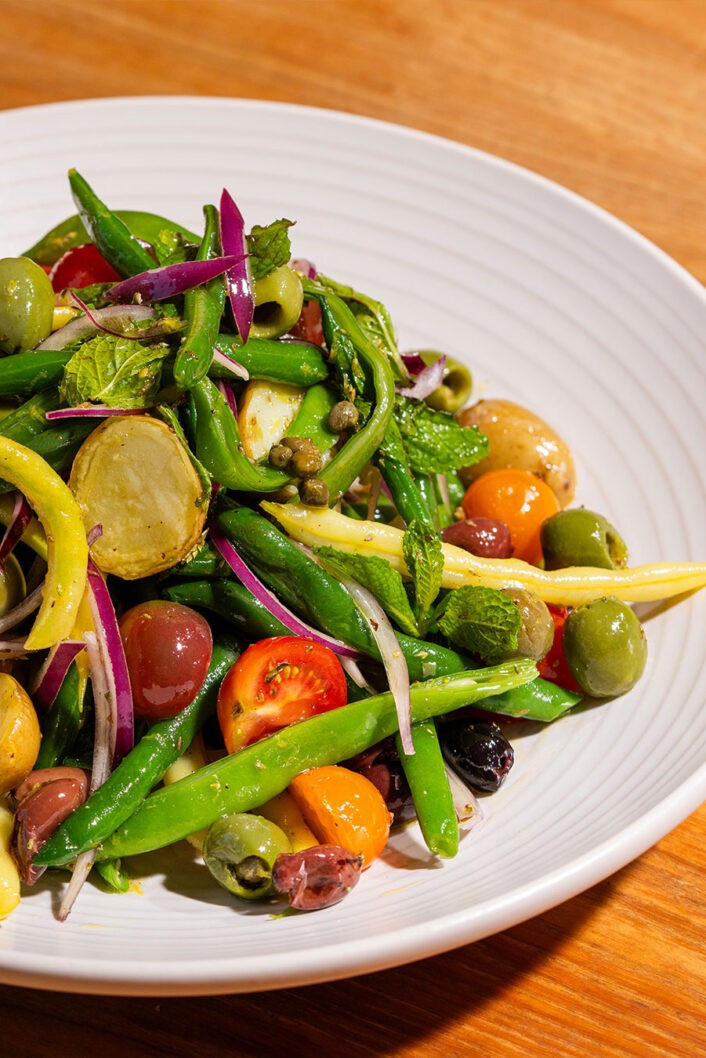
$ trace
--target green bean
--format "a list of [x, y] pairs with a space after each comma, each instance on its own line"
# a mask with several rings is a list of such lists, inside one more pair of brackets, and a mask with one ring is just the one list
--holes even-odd
[[[184, 316], [187, 322], [187, 330], [176, 356], [174, 367], [174, 379], [181, 389], [189, 389], [207, 373], [212, 363], [214, 344], [218, 334], [225, 303], [226, 291], [223, 277], [219, 276], [210, 282], [188, 291], [184, 295]], [[196, 256], [196, 260], [207, 260], [217, 256], [220, 252], [219, 215], [217, 209], [211, 205], [204, 206], [205, 230]]]
[[43, 718], [42, 727], [42, 738], [35, 768], [49, 768], [60, 764], [74, 742], [80, 730], [86, 706], [88, 686], [88, 680], [81, 679], [77, 664], [73, 661], [63, 681], [56, 698]]
[[458, 850], [459, 836], [458, 822], [442, 753], [433, 719], [429, 719], [412, 725], [412, 739], [415, 751], [413, 755], [405, 754], [398, 732], [396, 739], [398, 753], [412, 796], [420, 828], [428, 848], [434, 854], [449, 858], [455, 856]]
[[212, 658], [204, 684], [195, 699], [179, 715], [154, 724], [147, 733], [121, 761], [104, 784], [59, 827], [37, 855], [35, 862], [54, 866], [67, 864], [81, 852], [101, 842], [129, 817], [166, 770], [186, 749], [207, 718], [214, 712], [218, 690], [226, 673], [236, 659], [238, 651], [221, 643], [214, 643]]
[[[323, 352], [310, 343], [291, 340], [282, 341], [251, 337], [244, 346], [235, 335], [220, 334], [214, 344], [218, 351], [244, 366], [252, 378], [303, 386], [325, 381], [329, 377], [330, 371]], [[214, 361], [209, 372], [211, 378], [232, 378], [232, 373]]]
[[68, 350], [30, 350], [3, 357], [0, 375], [0, 398], [30, 396], [48, 387], [56, 387], [62, 379], [64, 366], [71, 356]]
[[[74, 214], [58, 224], [48, 232], [24, 254], [43, 266], [52, 266], [67, 250], [90, 242], [90, 237], [78, 214]], [[116, 210], [115, 214], [136, 238], [153, 245], [157, 241], [161, 232], [166, 230], [179, 232], [184, 238], [193, 243], [198, 243], [198, 237], [187, 229], [171, 220], [144, 211]]]
[[406, 524], [416, 520], [433, 529], [434, 525], [431, 510], [421, 486], [421, 480], [415, 480], [406, 459], [398, 426], [393, 418], [389, 424], [384, 438], [375, 457], [375, 461], [389, 490], [398, 512]]
[[35, 394], [3, 419], [0, 425], [0, 434], [26, 446], [38, 435], [46, 430], [49, 425], [46, 419], [46, 412], [54, 410], [60, 406], [60, 400], [57, 391], [47, 389]]
[[113, 892], [124, 893], [129, 891], [130, 885], [129, 878], [122, 864], [120, 859], [106, 859], [93, 864], [93, 868], [99, 875], [107, 887]]
[[[392, 694], [385, 693], [324, 713], [285, 728], [147, 797], [135, 813], [98, 847], [97, 859], [134, 855], [171, 844], [210, 824], [223, 815], [252, 810], [284, 790], [295, 776], [309, 768], [333, 764], [362, 752], [397, 731], [397, 717]], [[435, 680], [411, 688], [412, 719], [417, 722], [453, 711], [487, 696], [524, 683], [537, 676], [534, 664], [524, 659], [515, 662]], [[34, 862], [47, 863], [47, 843]], [[90, 814], [95, 793], [86, 803]], [[50, 865], [61, 865], [53, 857]]]
[[131, 233], [123, 221], [100, 200], [86, 181], [74, 168], [69, 173], [69, 184], [82, 221], [91, 238], [103, 256], [116, 270], [122, 276], [130, 276], [156, 268], [155, 262], [150, 254]]

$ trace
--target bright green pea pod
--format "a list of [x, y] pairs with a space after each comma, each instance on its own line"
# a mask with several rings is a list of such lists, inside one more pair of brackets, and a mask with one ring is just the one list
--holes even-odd
[[[187, 330], [176, 356], [174, 367], [174, 380], [183, 389], [189, 389], [207, 373], [212, 363], [214, 345], [218, 334], [225, 303], [226, 289], [222, 275], [213, 280], [186, 292], [184, 296], [184, 316], [187, 322]], [[204, 208], [205, 231], [196, 256], [196, 260], [207, 260], [217, 256], [220, 252], [219, 217], [217, 208], [207, 204]]]
[[420, 723], [412, 725], [412, 739], [415, 751], [413, 755], [405, 755], [399, 734], [396, 740], [399, 757], [411, 791], [418, 822], [427, 846], [432, 853], [447, 858], [455, 856], [458, 850], [459, 838], [458, 822], [442, 753], [433, 720], [429, 719]]
[[[217, 350], [243, 366], [252, 378], [307, 387], [318, 382], [323, 382], [329, 377], [330, 371], [323, 351], [310, 343], [296, 340], [280, 340], [250, 337], [244, 346], [235, 335], [220, 334], [215, 344]], [[209, 377], [232, 379], [232, 373], [214, 360], [209, 371]]]
[[74, 168], [69, 173], [69, 181], [73, 197], [86, 230], [102, 255], [116, 270], [120, 275], [127, 277], [155, 268], [155, 262], [153, 258], [118, 216], [114, 213], [101, 201], [87, 182]]
[[122, 893], [128, 892], [130, 887], [130, 882], [127, 873], [123, 867], [120, 859], [109, 859], [95, 863], [93, 868], [99, 875], [107, 887], [113, 892]]
[[[50, 267], [68, 250], [92, 241], [79, 215], [75, 213], [55, 226], [24, 254], [42, 266]], [[198, 243], [198, 236], [171, 220], [149, 212], [126, 210], [116, 210], [115, 214], [136, 238], [153, 245], [158, 240], [160, 233], [166, 230], [179, 232], [184, 238], [193, 243]]]
[[301, 280], [298, 274], [285, 264], [253, 283], [253, 293], [255, 304], [254, 316], [250, 334], [256, 338], [277, 338], [291, 330], [299, 319], [303, 302], [303, 294]]
[[329, 414], [337, 399], [336, 395], [325, 385], [313, 385], [306, 392], [298, 412], [287, 432], [287, 436], [303, 438], [309, 438], [319, 449], [323, 453], [331, 449], [338, 440], [338, 435], [332, 432], [328, 427], [328, 420]]

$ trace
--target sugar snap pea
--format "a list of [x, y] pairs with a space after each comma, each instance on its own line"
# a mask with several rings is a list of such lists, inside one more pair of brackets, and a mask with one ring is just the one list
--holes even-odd
[[[254, 809], [285, 789], [296, 775], [309, 768], [327, 765], [351, 758], [397, 731], [397, 717], [392, 694], [385, 693], [324, 713], [288, 727], [169, 786], [155, 792], [97, 849], [97, 859], [134, 855], [172, 844], [224, 815]], [[448, 712], [529, 681], [537, 675], [533, 662], [522, 660], [442, 678], [414, 686], [411, 691], [412, 718], [416, 723]], [[41, 850], [36, 862], [47, 863], [46, 846]], [[90, 814], [94, 793], [85, 806]]]
[[[90, 237], [79, 215], [74, 214], [56, 225], [23, 254], [45, 267], [51, 266], [67, 251], [90, 241]], [[149, 212], [128, 210], [116, 210], [115, 214], [136, 238], [153, 245], [163, 231], [176, 231], [191, 243], [198, 243], [198, 236], [174, 221]]]
[[216, 642], [214, 646], [210, 665], [204, 684], [193, 702], [176, 716], [154, 724], [133, 749], [122, 760], [103, 785], [60, 826], [36, 857], [37, 864], [60, 866], [68, 863], [83, 851], [101, 842], [129, 817], [166, 770], [184, 751], [215, 708], [218, 689], [226, 673], [237, 657], [238, 652], [233, 646]]
[[434, 722], [432, 718], [412, 725], [412, 739], [415, 752], [412, 756], [405, 753], [398, 732], [396, 739], [398, 753], [412, 796], [419, 825], [426, 844], [431, 852], [446, 858], [454, 857], [458, 851], [459, 829], [452, 796]]
[[[289, 340], [280, 340], [250, 337], [244, 346], [235, 335], [220, 334], [214, 344], [217, 350], [245, 367], [251, 378], [302, 386], [306, 387], [329, 378], [330, 370], [322, 350], [308, 342]], [[232, 376], [227, 369], [214, 362], [209, 373], [212, 378], [227, 378]]]
[[155, 260], [130, 231], [126, 224], [100, 200], [88, 183], [74, 168], [69, 173], [69, 184], [82, 221], [89, 235], [103, 256], [116, 270], [120, 275], [127, 277], [155, 268]]
[[[183, 389], [189, 389], [207, 373], [212, 361], [214, 344], [218, 334], [225, 303], [226, 289], [223, 277], [220, 276], [185, 293], [183, 314], [187, 323], [187, 329], [176, 355], [174, 366], [174, 380]], [[211, 205], [204, 206], [205, 230], [196, 256], [196, 260], [207, 260], [217, 256], [220, 252], [219, 217], [217, 209]]]
[[68, 350], [30, 350], [3, 357], [0, 375], [0, 398], [11, 397], [28, 397], [48, 387], [56, 387], [62, 378], [64, 366], [71, 356]]

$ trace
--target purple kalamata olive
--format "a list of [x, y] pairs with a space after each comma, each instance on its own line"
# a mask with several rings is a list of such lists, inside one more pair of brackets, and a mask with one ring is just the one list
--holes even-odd
[[276, 891], [287, 895], [291, 907], [300, 910], [316, 910], [331, 906], [341, 901], [358, 882], [363, 864], [363, 857], [339, 846], [331, 845], [319, 845], [294, 853], [281, 853], [275, 860], [272, 879]]
[[64, 820], [86, 799], [87, 783], [85, 774], [79, 769], [56, 769], [61, 770], [79, 771], [80, 777], [60, 777], [38, 786], [23, 799], [16, 810], [12, 843], [12, 850], [22, 880], [28, 884], [34, 884], [46, 868], [33, 866], [34, 856]]
[[407, 822], [416, 817], [415, 809], [410, 789], [400, 762], [394, 740], [389, 738], [346, 762], [346, 767], [358, 772], [370, 780], [378, 789], [385, 801], [388, 809], [393, 817], [393, 825]]
[[509, 529], [505, 522], [485, 517], [476, 517], [453, 523], [442, 531], [443, 542], [459, 547], [479, 557], [488, 558], [509, 558], [513, 551]]
[[37, 769], [29, 773], [22, 783], [17, 786], [14, 791], [15, 802], [19, 804], [42, 786], [59, 779], [73, 779], [84, 787], [84, 800], [88, 786], [88, 774], [82, 769], [77, 767], [63, 766], [55, 766], [41, 769]]

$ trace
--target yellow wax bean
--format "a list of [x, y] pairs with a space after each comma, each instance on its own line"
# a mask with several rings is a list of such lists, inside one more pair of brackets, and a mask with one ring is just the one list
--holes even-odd
[[6, 918], [18, 905], [20, 901], [20, 879], [16, 865], [10, 854], [10, 846], [13, 827], [13, 815], [5, 803], [0, 798], [0, 920]]

